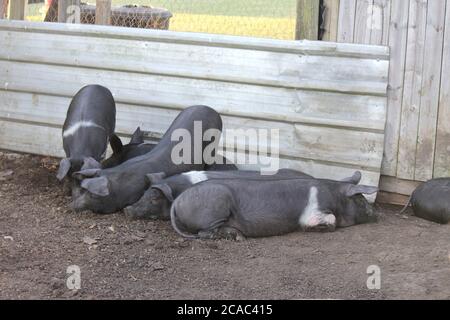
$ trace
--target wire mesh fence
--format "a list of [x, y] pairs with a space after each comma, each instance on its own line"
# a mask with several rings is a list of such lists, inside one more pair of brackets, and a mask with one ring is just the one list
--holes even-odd
[[[199, 0], [114, 0], [105, 2], [112, 2], [111, 9], [107, 25], [142, 28], [165, 29], [176, 31], [199, 32], [234, 35], [252, 36], [279, 39], [294, 39], [295, 35], [296, 15], [296, 0]], [[25, 19], [31, 21], [58, 21], [58, 3], [64, 0], [27, 0]], [[101, 1], [92, 0], [87, 2], [74, 1], [79, 9], [79, 22], [86, 24], [96, 24], [96, 7]], [[74, 9], [73, 14], [78, 12]]]

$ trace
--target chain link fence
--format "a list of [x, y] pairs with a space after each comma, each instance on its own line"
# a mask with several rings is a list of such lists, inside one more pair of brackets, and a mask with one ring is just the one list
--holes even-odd
[[[262, 37], [278, 39], [294, 39], [295, 35], [296, 15], [296, 0], [168, 0], [111, 0], [112, 8], [106, 24], [117, 26], [173, 30], [174, 31], [197, 32]], [[31, 21], [45, 21], [58, 22], [58, 0], [27, 0], [25, 19]], [[93, 1], [79, 2], [80, 23], [89, 24], [100, 23], [96, 19], [96, 3], [110, 1]]]

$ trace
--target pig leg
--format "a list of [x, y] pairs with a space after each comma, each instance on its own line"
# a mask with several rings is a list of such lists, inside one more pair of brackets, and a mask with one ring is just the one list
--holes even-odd
[[232, 211], [232, 196], [228, 188], [222, 185], [218, 185], [201, 186], [193, 188], [187, 190], [178, 197], [173, 204], [171, 212], [171, 218], [174, 229], [183, 236], [191, 238], [213, 239], [217, 237], [218, 230], [228, 221]]
[[318, 212], [313, 215], [303, 224], [301, 226], [304, 231], [311, 232], [331, 232], [335, 231], [336, 227], [336, 219], [334, 215], [333, 214], [329, 214]]

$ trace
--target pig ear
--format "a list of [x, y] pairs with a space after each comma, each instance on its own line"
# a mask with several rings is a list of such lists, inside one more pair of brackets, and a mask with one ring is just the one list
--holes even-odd
[[98, 161], [91, 157], [86, 157], [85, 159], [84, 157], [83, 165], [80, 171], [82, 171], [90, 169], [101, 169], [102, 166], [101, 165]]
[[114, 154], [120, 153], [122, 151], [123, 145], [121, 140], [116, 134], [112, 134], [110, 138], [110, 145], [112, 149]]
[[132, 144], [140, 144], [144, 143], [144, 137], [143, 133], [140, 129], [140, 127], [139, 126], [133, 134], [129, 143]]
[[163, 180], [166, 176], [167, 175], [163, 172], [159, 172], [161, 173], [155, 173], [147, 174], [146, 177], [151, 186], [158, 183]]
[[76, 172], [72, 174], [72, 177], [80, 181], [86, 178], [92, 178], [96, 176], [102, 170], [100, 169], [86, 169], [88, 170], [84, 170]]
[[170, 202], [172, 202], [174, 201], [173, 197], [172, 190], [168, 184], [165, 183], [163, 184], [152, 185], [152, 188], [160, 190]]
[[95, 195], [102, 196], [109, 196], [108, 179], [105, 177], [98, 177], [100, 178], [96, 178], [86, 179], [82, 181], [81, 186], [82, 188], [87, 190], [91, 193]]
[[69, 171], [71, 167], [71, 163], [70, 159], [66, 158], [65, 158], [61, 160], [58, 171], [56, 176], [59, 181], [63, 180], [65, 178]]
[[370, 195], [375, 193], [378, 192], [378, 188], [376, 187], [360, 185], [347, 185], [346, 189], [345, 190], [345, 194], [347, 197], [351, 197], [355, 195], [362, 194]]
[[356, 171], [353, 175], [352, 177], [346, 178], [340, 181], [346, 183], [350, 183], [356, 185], [360, 183], [362, 176], [361, 172], [360, 171]]

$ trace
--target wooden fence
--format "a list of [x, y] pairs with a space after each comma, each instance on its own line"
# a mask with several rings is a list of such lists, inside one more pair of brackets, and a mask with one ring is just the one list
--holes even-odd
[[[325, 8], [325, 40], [347, 43], [355, 43], [381, 45], [389, 45], [391, 54], [389, 80], [386, 137], [382, 170], [381, 189], [387, 192], [408, 195], [422, 181], [438, 177], [450, 176], [450, 1], [446, 0], [324, 0]], [[406, 199], [389, 197], [388, 201], [403, 201]]]
[[[159, 138], [180, 110], [190, 105], [203, 104], [212, 106], [224, 116], [225, 128], [279, 129], [280, 141], [280, 165], [305, 171], [319, 177], [340, 178], [362, 169], [365, 184], [378, 185], [383, 149], [389, 57], [388, 47], [304, 41], [289, 41], [114, 27], [89, 25], [72, 26], [65, 24], [0, 20], [0, 148], [57, 156], [62, 156], [61, 128], [71, 98], [79, 88], [90, 83], [99, 83], [111, 89], [118, 104], [117, 131], [122, 135], [129, 135], [138, 126], [150, 131], [153, 138]], [[247, 148], [242, 143], [238, 147], [239, 153]]]

